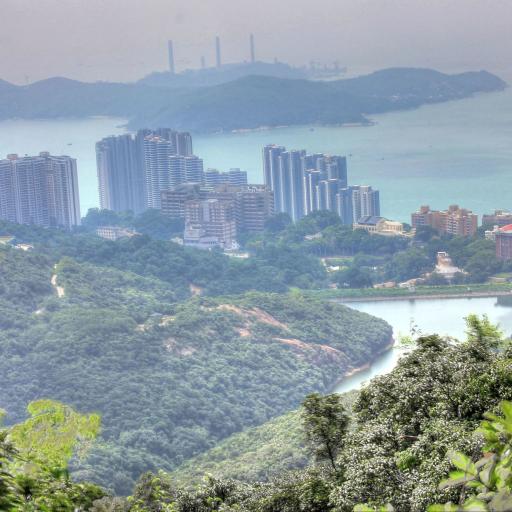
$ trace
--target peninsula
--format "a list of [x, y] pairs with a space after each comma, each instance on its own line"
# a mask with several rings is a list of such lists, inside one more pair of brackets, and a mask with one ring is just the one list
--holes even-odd
[[390, 68], [355, 78], [330, 81], [316, 81], [255, 75], [216, 85], [200, 87], [171, 87], [151, 85], [145, 82], [134, 83], [80, 82], [64, 78], [52, 78], [24, 86], [17, 86], [0, 80], [0, 119], [20, 118], [25, 119], [78, 118], [94, 116], [126, 117], [130, 128], [152, 127], [169, 125], [194, 132], [214, 132], [288, 125], [316, 124], [320, 125], [353, 123], [366, 124], [372, 114], [418, 107], [422, 105], [464, 98], [479, 93], [499, 91], [506, 87], [506, 83], [498, 77], [486, 71], [470, 72], [453, 75], [444, 74], [434, 70], [417, 68]]

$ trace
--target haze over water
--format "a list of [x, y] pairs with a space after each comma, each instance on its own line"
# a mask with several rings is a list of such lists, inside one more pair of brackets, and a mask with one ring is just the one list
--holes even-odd
[[[481, 95], [463, 100], [422, 107], [418, 109], [375, 116], [376, 125], [369, 127], [292, 127], [232, 134], [194, 136], [194, 152], [204, 159], [205, 167], [224, 169], [239, 167], [248, 171], [250, 182], [262, 183], [261, 149], [265, 144], [274, 143], [293, 149], [306, 149], [310, 151], [348, 155], [349, 179], [350, 184], [369, 184], [381, 190], [382, 214], [386, 217], [409, 222], [411, 212], [424, 203], [440, 209], [456, 202], [480, 214], [498, 208], [511, 208], [510, 189], [512, 174], [512, 89], [503, 92]], [[122, 133], [122, 119], [99, 119], [34, 121], [17, 120], [0, 122], [0, 158], [8, 153], [33, 154], [46, 150], [59, 154], [66, 153], [78, 159], [82, 214], [98, 204], [95, 152], [95, 142], [108, 135]]]
[[503, 92], [483, 95], [467, 99], [422, 107], [416, 110], [390, 113], [373, 117], [377, 124], [370, 127], [315, 127], [313, 132], [309, 127], [295, 127], [256, 132], [195, 138], [195, 148], [198, 154], [207, 157], [207, 163], [214, 162], [221, 167], [241, 167], [248, 170], [251, 178], [261, 180], [261, 147], [268, 143], [276, 143], [292, 149], [306, 149], [310, 151], [348, 155], [349, 184], [369, 184], [381, 190], [382, 215], [402, 221], [410, 221], [410, 213], [423, 203], [442, 208], [457, 202], [481, 214], [496, 208], [512, 208], [509, 189], [512, 177], [512, 89]]

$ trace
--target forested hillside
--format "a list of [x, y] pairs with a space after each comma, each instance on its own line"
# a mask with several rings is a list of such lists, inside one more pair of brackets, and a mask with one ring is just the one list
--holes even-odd
[[[172, 472], [170, 476], [176, 485], [189, 488], [194, 487], [201, 483], [206, 475], [212, 475], [216, 478], [231, 479], [247, 482], [267, 482], [290, 471], [304, 468], [314, 461], [308, 449], [302, 423], [301, 411], [299, 409], [273, 419], [260, 426], [250, 428], [240, 433], [236, 433], [219, 443], [213, 448], [187, 461]], [[341, 399], [346, 411], [352, 411], [353, 404], [358, 395], [357, 390], [342, 394]]]
[[[299, 410], [232, 437], [203, 455], [192, 459], [173, 475], [160, 471], [142, 475], [128, 498], [111, 496], [104, 488], [86, 482], [78, 483], [68, 478], [69, 459], [88, 452], [100, 427], [100, 416], [93, 414], [80, 414], [63, 404], [46, 400], [29, 403], [29, 419], [6, 429], [0, 429], [0, 463], [3, 469], [0, 484], [0, 508], [10, 511], [25, 510], [112, 512], [298, 512], [506, 512], [512, 509], [512, 482], [509, 474], [512, 460], [512, 370], [510, 342], [485, 318], [469, 316], [467, 340], [459, 342], [434, 335], [418, 337], [413, 348], [390, 374], [373, 380], [349, 403], [340, 395], [308, 394]], [[130, 451], [121, 446], [119, 455], [125, 463], [130, 462]], [[215, 472], [197, 483], [199, 472], [206, 470]], [[229, 420], [229, 404], [223, 404], [222, 417]], [[207, 308], [218, 308], [220, 304], [209, 301]]]
[[[391, 373], [373, 380], [359, 394], [351, 413], [339, 395], [309, 395], [300, 411], [238, 436], [240, 452], [236, 454], [236, 445], [227, 441], [221, 444], [228, 458], [220, 463], [214, 459], [220, 450], [211, 450], [210, 468], [229, 473], [230, 460], [237, 467], [258, 455], [258, 447], [282, 439], [290, 428], [290, 451], [299, 450], [297, 420], [301, 422], [303, 437], [314, 465], [299, 471], [283, 471], [268, 482], [242, 483], [238, 481], [217, 478], [215, 473], [206, 481], [190, 489], [185, 476], [195, 477], [193, 464], [184, 465], [184, 475], [145, 475], [139, 482], [125, 510], [136, 511], [156, 510], [163, 506], [173, 506], [178, 512], [236, 510], [248, 512], [388, 512], [477, 512], [505, 512], [512, 509], [512, 483], [509, 476], [512, 457], [512, 366], [510, 343], [486, 319], [468, 318], [468, 340], [457, 342], [434, 335], [417, 338], [415, 349], [403, 358]], [[208, 468], [208, 461], [201, 457], [195, 459], [197, 469]], [[277, 446], [285, 461], [286, 451]]]
[[[279, 294], [247, 292], [239, 296], [215, 295], [190, 298], [190, 284], [202, 285], [209, 294], [241, 289], [231, 272], [236, 264], [222, 255], [188, 251], [171, 243], [154, 241], [144, 236], [112, 243], [86, 235], [76, 235], [10, 226], [17, 239], [34, 243], [34, 248], [27, 251], [0, 245], [2, 284], [0, 362], [3, 390], [0, 406], [8, 411], [8, 422], [23, 419], [25, 403], [41, 398], [56, 399], [82, 410], [99, 412], [103, 423], [101, 437], [86, 462], [72, 464], [76, 476], [100, 482], [123, 494], [129, 493], [136, 478], [146, 470], [160, 468], [171, 470], [191, 457], [211, 448], [219, 441], [250, 426], [258, 425], [297, 407], [305, 395], [312, 391], [326, 392], [346, 370], [364, 363], [390, 342], [391, 328], [384, 322], [335, 304], [307, 300], [298, 292]], [[261, 279], [257, 261], [251, 281]], [[285, 278], [277, 276], [282, 290], [286, 291]]]

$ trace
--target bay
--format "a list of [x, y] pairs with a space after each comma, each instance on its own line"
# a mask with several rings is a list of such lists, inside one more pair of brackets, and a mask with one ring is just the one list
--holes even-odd
[[252, 181], [262, 182], [261, 150], [264, 145], [274, 143], [293, 149], [306, 149], [311, 152], [348, 155], [349, 184], [370, 184], [381, 191], [381, 214], [389, 218], [410, 223], [410, 214], [423, 204], [443, 209], [452, 204], [459, 204], [481, 214], [499, 208], [512, 208], [512, 202], [509, 190], [512, 180], [512, 89], [501, 92], [481, 95], [457, 101], [425, 106], [415, 110], [396, 112], [374, 116], [375, 125], [366, 127], [292, 127], [232, 134], [222, 134], [205, 137], [196, 137], [194, 141], [197, 154], [205, 158], [206, 164], [224, 169], [235, 167], [246, 169]]
[[[442, 209], [455, 202], [480, 214], [497, 208], [512, 209], [509, 188], [512, 178], [512, 88], [502, 92], [480, 95], [463, 100], [424, 106], [418, 109], [374, 116], [375, 125], [366, 127], [312, 127], [304, 126], [235, 133], [194, 136], [195, 153], [204, 159], [205, 167], [214, 167], [222, 170], [237, 167], [247, 170], [251, 182], [262, 183], [261, 149], [265, 144], [274, 143], [288, 147], [348, 156], [350, 184], [370, 184], [381, 190], [382, 215], [390, 218], [409, 222], [411, 213], [424, 203]], [[95, 142], [108, 135], [124, 133], [124, 119], [94, 118], [75, 120], [64, 119], [48, 120], [12, 120], [0, 122], [0, 158], [9, 153], [36, 154], [43, 150], [77, 157], [82, 214], [86, 214], [88, 208], [98, 206], [98, 198], [95, 156]]]
[[[345, 305], [356, 310], [381, 318], [389, 323], [393, 328], [393, 335], [397, 341], [403, 336], [408, 336], [413, 328], [420, 335], [437, 334], [451, 337], [461, 340], [465, 339], [466, 326], [464, 318], [471, 314], [486, 315], [492, 322], [498, 324], [505, 335], [509, 337], [512, 333], [512, 308], [499, 305], [496, 298], [462, 298], [458, 299], [408, 300], [354, 302]], [[335, 391], [340, 393], [359, 388], [373, 378], [390, 372], [395, 366], [400, 358], [408, 349], [397, 343], [394, 347], [377, 357], [369, 368], [344, 379], [336, 386]]]

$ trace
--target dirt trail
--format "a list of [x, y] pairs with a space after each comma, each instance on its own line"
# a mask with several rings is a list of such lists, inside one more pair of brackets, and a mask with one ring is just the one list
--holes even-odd
[[[58, 285], [57, 282], [57, 275], [58, 274], [54, 273], [51, 278], [51, 283], [57, 294], [58, 298], [63, 298], [65, 295], [65, 291], [63, 287]], [[56, 265], [55, 264], [54, 269], [56, 269]]]

